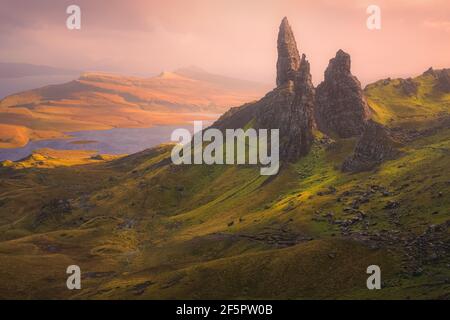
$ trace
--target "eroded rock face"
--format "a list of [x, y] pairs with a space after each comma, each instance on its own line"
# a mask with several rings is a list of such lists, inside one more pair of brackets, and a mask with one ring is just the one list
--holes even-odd
[[435, 87], [436, 89], [445, 93], [449, 93], [450, 91], [450, 69], [446, 69], [436, 70], [431, 67], [421, 75], [426, 76], [430, 76], [435, 78], [436, 82]]
[[309, 63], [303, 54], [296, 81], [290, 81], [283, 86], [278, 88], [270, 93], [261, 101], [263, 105], [259, 109], [255, 119], [256, 128], [271, 128], [280, 130], [280, 158], [289, 161], [294, 161], [308, 153], [314, 140], [313, 131], [314, 88], [311, 80], [310, 67]]
[[260, 100], [256, 102], [232, 109], [221, 117], [213, 126], [220, 129], [231, 129], [244, 128], [251, 122], [253, 129], [280, 129], [280, 160], [294, 161], [308, 153], [314, 141], [313, 131], [314, 120], [313, 116], [314, 102], [314, 88], [311, 80], [310, 67], [305, 55], [300, 59], [293, 34], [285, 17], [281, 24], [278, 39], [278, 45], [279, 55], [277, 65], [277, 87]]
[[444, 69], [439, 71], [437, 79], [438, 83], [437, 85], [438, 85], [439, 90], [440, 90], [446, 93], [450, 92], [450, 69]]
[[399, 153], [396, 148], [396, 142], [391, 137], [387, 129], [381, 125], [371, 120], [369, 120], [361, 137], [358, 142], [352, 155], [344, 161], [342, 168], [343, 172], [357, 172], [370, 170], [386, 160], [394, 158]]
[[357, 78], [351, 74], [351, 64], [350, 55], [341, 50], [339, 50], [334, 58], [330, 60], [329, 65], [325, 72], [325, 80], [316, 88], [316, 101], [315, 118], [319, 130], [329, 135], [336, 135], [342, 138], [346, 138], [360, 135], [363, 131], [370, 113], [362, 91], [361, 85]]
[[300, 58], [295, 38], [291, 28], [288, 21], [286, 17], [282, 21], [279, 29], [277, 45], [278, 54], [277, 67], [277, 78], [276, 82], [277, 86], [281, 86], [285, 84], [289, 81], [294, 81], [297, 76], [300, 65]]
[[429, 75], [434, 76], [436, 76], [436, 74], [435, 70], [431, 67], [430, 68], [426, 70], [423, 74], [425, 76]]
[[400, 79], [400, 82], [398, 86], [397, 87], [401, 89], [403, 93], [404, 94], [408, 96], [413, 96], [417, 94], [418, 86], [418, 85], [413, 79], [409, 78], [405, 79]]

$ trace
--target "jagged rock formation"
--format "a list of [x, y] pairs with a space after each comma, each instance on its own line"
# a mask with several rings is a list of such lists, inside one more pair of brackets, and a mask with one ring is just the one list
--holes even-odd
[[300, 157], [307, 154], [309, 151], [314, 139], [312, 130], [314, 122], [313, 118], [314, 100], [314, 89], [311, 78], [310, 69], [310, 65], [303, 54], [300, 65], [295, 81], [290, 81], [281, 87], [269, 94], [262, 101], [265, 105], [257, 111], [259, 111], [255, 119], [258, 128], [280, 128], [280, 157], [285, 160], [294, 161]]
[[435, 78], [436, 79], [436, 83], [435, 88], [440, 91], [442, 91], [445, 93], [449, 93], [450, 91], [450, 69], [448, 69], [434, 70], [431, 66], [428, 70], [423, 73], [424, 76], [431, 76]]
[[325, 80], [316, 88], [316, 99], [315, 118], [319, 130], [329, 135], [335, 134], [342, 138], [346, 138], [360, 135], [363, 131], [369, 115], [369, 108], [364, 98], [360, 83], [356, 77], [351, 74], [351, 64], [350, 55], [341, 50], [339, 50], [334, 58], [330, 60], [329, 65], [325, 72]]
[[285, 84], [290, 80], [294, 81], [300, 67], [300, 58], [295, 39], [294, 35], [288, 21], [286, 17], [282, 21], [279, 29], [277, 45], [278, 52], [277, 69], [277, 78], [276, 83], [278, 87]]
[[391, 159], [399, 153], [396, 149], [396, 142], [391, 137], [387, 129], [381, 125], [371, 120], [369, 120], [361, 137], [358, 142], [352, 155], [344, 161], [342, 168], [343, 172], [357, 172], [371, 170], [385, 160]]
[[426, 76], [429, 75], [436, 76], [435, 70], [431, 67], [425, 71], [422, 75]]
[[300, 59], [293, 33], [286, 18], [281, 23], [278, 39], [277, 85], [277, 87], [260, 100], [254, 103], [247, 104], [237, 108], [233, 108], [222, 116], [212, 127], [223, 129], [231, 129], [244, 128], [249, 124], [256, 129], [280, 129], [280, 159], [287, 161], [294, 161], [308, 153], [314, 140], [312, 129], [314, 124], [313, 114], [314, 102], [314, 88], [311, 80], [310, 67], [305, 55]]
[[444, 92], [449, 93], [450, 91], [450, 69], [442, 69], [444, 70], [440, 70], [437, 77], [438, 84], [437, 85], [440, 90]]
[[418, 86], [418, 85], [413, 79], [409, 78], [405, 79], [400, 79], [400, 83], [396, 86], [401, 89], [404, 94], [408, 96], [412, 96], [417, 94]]

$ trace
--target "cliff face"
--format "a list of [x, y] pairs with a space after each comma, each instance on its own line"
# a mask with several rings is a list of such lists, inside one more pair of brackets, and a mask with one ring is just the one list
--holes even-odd
[[449, 93], [450, 91], [450, 69], [442, 69], [444, 70], [440, 70], [437, 77], [438, 79], [438, 89], [446, 93]]
[[336, 135], [342, 138], [346, 138], [360, 135], [363, 131], [369, 115], [369, 109], [364, 97], [361, 85], [357, 78], [351, 74], [351, 64], [350, 55], [341, 50], [339, 50], [334, 58], [330, 60], [329, 65], [325, 72], [325, 80], [317, 87], [316, 94], [316, 103], [315, 116], [317, 124], [319, 130], [329, 135]]
[[293, 33], [286, 18], [281, 23], [278, 39], [277, 87], [260, 100], [256, 102], [232, 109], [221, 117], [213, 126], [220, 129], [230, 129], [243, 128], [252, 121], [252, 127], [256, 129], [280, 129], [280, 160], [293, 161], [308, 153], [314, 140], [312, 131], [314, 122], [313, 116], [314, 100], [314, 88], [311, 80], [310, 67], [305, 55], [300, 59]]
[[396, 87], [400, 88], [404, 95], [405, 94], [407, 96], [413, 96], [417, 94], [418, 86], [418, 85], [413, 79], [409, 78], [405, 79], [400, 79], [400, 82], [398, 86]]
[[294, 161], [308, 153], [314, 140], [312, 129], [314, 122], [313, 116], [314, 102], [314, 88], [311, 81], [310, 65], [303, 54], [295, 81], [290, 80], [270, 93], [260, 101], [261, 105], [255, 117], [255, 123], [257, 128], [271, 128], [280, 130], [280, 158], [289, 161]]
[[395, 147], [395, 141], [390, 136], [386, 128], [379, 124], [371, 120], [369, 120], [360, 139], [357, 144], [352, 155], [345, 160], [342, 167], [342, 170], [348, 172], [358, 172], [372, 169], [383, 161], [394, 158], [398, 153]]

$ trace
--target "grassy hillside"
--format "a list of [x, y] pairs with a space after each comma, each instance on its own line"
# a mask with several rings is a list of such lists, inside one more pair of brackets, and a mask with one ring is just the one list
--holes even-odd
[[374, 120], [391, 127], [400, 126], [411, 128], [419, 126], [426, 127], [431, 122], [443, 117], [449, 117], [450, 111], [450, 93], [446, 93], [438, 89], [436, 76], [429, 72], [425, 73], [412, 79], [385, 79], [369, 85], [365, 88], [365, 92], [369, 105], [373, 112]]
[[[88, 164], [40, 165], [28, 160], [27, 165], [0, 167], [0, 298], [144, 299], [181, 298], [197, 299], [232, 298], [340, 299], [357, 298], [448, 299], [450, 290], [450, 237], [449, 233], [450, 185], [450, 128], [443, 125], [432, 131], [439, 114], [449, 110], [436, 102], [437, 96], [422, 95], [422, 109], [411, 113], [423, 115], [414, 119], [420, 124], [416, 134], [410, 136], [406, 98], [397, 93], [394, 82], [386, 85], [374, 84], [366, 89], [370, 104], [379, 119], [405, 130], [401, 156], [386, 162], [372, 171], [355, 174], [342, 173], [339, 167], [355, 146], [355, 139], [336, 140], [326, 144], [317, 142], [309, 155], [292, 164], [284, 166], [276, 177], [259, 176], [259, 169], [253, 166], [209, 166], [205, 165], [175, 166], [170, 163], [170, 145], [165, 145], [133, 155], [109, 161], [90, 160]], [[70, 291], [65, 288], [66, 266], [78, 264], [83, 272], [82, 291]], [[369, 291], [366, 287], [366, 267], [373, 264], [380, 265], [382, 272], [382, 290]], [[419, 86], [419, 93], [427, 90]]]

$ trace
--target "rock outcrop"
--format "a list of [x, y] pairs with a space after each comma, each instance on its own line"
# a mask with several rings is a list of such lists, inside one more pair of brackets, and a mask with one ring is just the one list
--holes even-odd
[[434, 78], [436, 82], [435, 87], [436, 89], [445, 93], [449, 93], [450, 91], [450, 69], [446, 69], [436, 70], [431, 67], [421, 75], [426, 76], [430, 76]]
[[422, 75], [426, 76], [430, 75], [432, 76], [436, 76], [436, 74], [435, 70], [431, 67], [425, 71]]
[[443, 69], [439, 71], [437, 78], [438, 84], [437, 82], [438, 89], [446, 93], [449, 93], [450, 91], [450, 69]]
[[294, 161], [308, 153], [312, 145], [314, 139], [312, 130], [314, 123], [313, 115], [314, 103], [314, 88], [311, 80], [310, 65], [303, 54], [300, 65], [295, 81], [290, 80], [283, 86], [277, 88], [261, 100], [263, 106], [259, 109], [255, 119], [256, 127], [261, 128], [278, 128], [280, 131], [280, 158], [289, 161]]
[[370, 113], [362, 91], [361, 85], [357, 78], [351, 74], [351, 64], [350, 55], [341, 50], [339, 50], [334, 58], [330, 60], [329, 65], [325, 72], [325, 80], [316, 88], [316, 99], [315, 118], [319, 130], [329, 135], [336, 135], [342, 138], [346, 138], [360, 135], [363, 131]]
[[278, 39], [277, 85], [277, 87], [260, 100], [231, 110], [224, 114], [212, 127], [218, 128], [222, 130], [244, 128], [250, 125], [255, 129], [280, 129], [280, 159], [286, 161], [294, 161], [308, 153], [314, 141], [313, 132], [314, 120], [313, 116], [314, 102], [314, 88], [311, 80], [310, 67], [305, 55], [300, 59], [293, 33], [286, 18], [281, 23]]
[[408, 96], [413, 96], [417, 94], [418, 89], [418, 85], [412, 78], [408, 78], [406, 79], [400, 79], [400, 81], [398, 85], [397, 86], [402, 92], [404, 94]]
[[369, 120], [361, 137], [358, 142], [352, 155], [344, 161], [342, 168], [343, 172], [357, 172], [370, 170], [386, 160], [392, 159], [399, 153], [396, 148], [396, 141], [390, 136], [389, 132], [386, 128], [372, 120]]
[[276, 82], [277, 86], [281, 86], [285, 84], [289, 81], [294, 81], [298, 73], [300, 66], [300, 58], [295, 39], [294, 35], [288, 21], [286, 17], [282, 21], [279, 29], [277, 45], [278, 54], [277, 67], [277, 78]]

